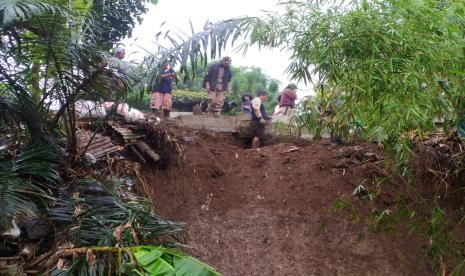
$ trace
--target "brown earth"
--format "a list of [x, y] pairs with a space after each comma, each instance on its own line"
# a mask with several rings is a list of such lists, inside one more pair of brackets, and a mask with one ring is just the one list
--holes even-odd
[[167, 219], [185, 222], [188, 228], [188, 245], [192, 246], [189, 253], [214, 267], [224, 275], [429, 275], [433, 274], [426, 263], [421, 251], [421, 239], [401, 229], [392, 233], [366, 231], [365, 224], [353, 221], [347, 212], [334, 212], [335, 202], [344, 195], [350, 197], [355, 187], [368, 181], [378, 173], [370, 160], [376, 152], [376, 145], [363, 148], [364, 155], [358, 160], [351, 157], [350, 151], [360, 151], [361, 147], [331, 145], [328, 141], [301, 143], [279, 143], [264, 147], [259, 151], [246, 149], [230, 135], [180, 129], [176, 129], [176, 137], [183, 146], [179, 161], [165, 169], [146, 168], [144, 172], [151, 185], [150, 195], [158, 214]]

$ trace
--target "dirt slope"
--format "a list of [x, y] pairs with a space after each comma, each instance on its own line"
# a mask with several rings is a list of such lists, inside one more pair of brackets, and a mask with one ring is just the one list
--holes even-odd
[[146, 175], [151, 181], [151, 197], [159, 214], [168, 219], [186, 222], [189, 230], [190, 253], [216, 268], [224, 275], [432, 275], [421, 253], [419, 239], [401, 232], [394, 234], [363, 232], [364, 224], [352, 222], [347, 214], [337, 214], [332, 210], [336, 199], [345, 194], [351, 194], [354, 188], [364, 181], [361, 175], [366, 175], [366, 168], [359, 166], [343, 169], [335, 166], [345, 148], [332, 145], [324, 141], [298, 145], [282, 143], [264, 147], [259, 151], [244, 149], [229, 135], [208, 134], [197, 131], [177, 131], [176, 136], [182, 141], [186, 141], [180, 164], [169, 166], [167, 170], [145, 169]]

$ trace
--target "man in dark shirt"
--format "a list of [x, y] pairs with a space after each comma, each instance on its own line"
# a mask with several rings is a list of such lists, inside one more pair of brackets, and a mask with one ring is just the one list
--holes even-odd
[[224, 57], [220, 63], [215, 64], [210, 67], [207, 74], [204, 78], [204, 86], [207, 91], [208, 95], [208, 114], [217, 117], [221, 114], [221, 111], [224, 104], [225, 95], [224, 94], [225, 91], [230, 91], [229, 86], [232, 76], [230, 69], [231, 59], [230, 57]]
[[154, 113], [157, 114], [159, 109], [162, 108], [164, 117], [169, 119], [172, 106], [172, 82], [177, 77], [173, 69], [169, 68], [169, 64], [170, 63], [166, 62], [162, 65], [162, 69], [160, 71], [158, 79], [153, 87], [151, 104], [151, 108]]
[[264, 106], [263, 102], [267, 100], [268, 93], [265, 91], [261, 91], [257, 93], [257, 96], [252, 101], [252, 105], [251, 124], [253, 131], [253, 135], [254, 137], [252, 141], [252, 148], [256, 149], [260, 147], [261, 143], [263, 143], [265, 136], [265, 126], [271, 118], [268, 115]]

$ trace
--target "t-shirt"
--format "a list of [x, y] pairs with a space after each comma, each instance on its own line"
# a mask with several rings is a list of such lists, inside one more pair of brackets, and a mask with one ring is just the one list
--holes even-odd
[[[155, 88], [155, 92], [172, 94], [172, 83], [174, 78], [172, 77], [161, 77], [158, 82]], [[174, 74], [174, 70], [172, 69], [161, 69], [160, 71], [160, 75], [167, 74]]]

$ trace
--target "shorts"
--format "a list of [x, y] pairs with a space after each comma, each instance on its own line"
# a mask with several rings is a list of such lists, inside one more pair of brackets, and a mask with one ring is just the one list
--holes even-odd
[[164, 110], [168, 110], [170, 111], [172, 107], [172, 95], [168, 93], [153, 92], [151, 101], [150, 106], [151, 109], [155, 109], [157, 110], [161, 108]]

